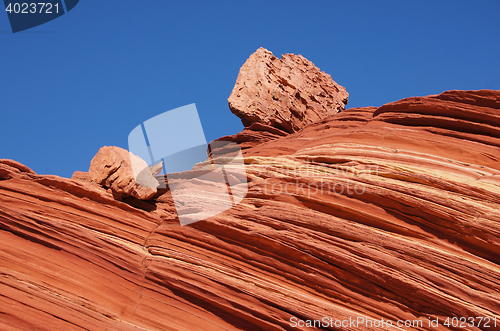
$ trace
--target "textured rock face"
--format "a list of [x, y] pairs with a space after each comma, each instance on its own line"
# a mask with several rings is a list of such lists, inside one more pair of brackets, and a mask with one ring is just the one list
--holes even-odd
[[247, 127], [254, 123], [269, 125], [289, 133], [295, 132], [310, 124], [344, 109], [348, 99], [348, 94], [344, 88], [332, 80], [331, 76], [321, 71], [311, 62], [300, 55], [288, 54], [283, 55], [281, 59], [276, 58], [271, 52], [263, 48], [259, 48], [245, 63], [240, 70], [235, 86], [228, 100], [231, 111], [241, 119], [244, 126]]
[[[81, 173], [78, 180], [38, 175], [16, 161], [0, 160], [0, 330], [314, 330], [319, 328], [298, 327], [298, 320], [317, 320], [327, 317], [327, 323], [359, 318], [392, 321], [393, 327], [373, 327], [368, 322], [341, 330], [452, 330], [443, 324], [447, 317], [490, 317], [489, 327], [467, 327], [467, 330], [499, 330], [500, 324], [500, 177], [499, 91], [449, 91], [437, 96], [410, 98], [379, 107], [349, 109], [286, 136], [265, 127], [254, 127], [230, 138], [247, 143], [244, 153], [250, 193], [239, 205], [207, 220], [180, 227], [169, 192], [160, 190], [153, 199], [134, 206], [116, 199], [101, 186], [88, 183]], [[396, 327], [397, 320], [422, 320], [422, 326], [406, 327]], [[439, 318], [439, 326], [429, 326], [429, 319]], [[332, 323], [322, 329], [338, 330]]]
[[[144, 160], [128, 151], [118, 147], [110, 146], [106, 146], [101, 148], [91, 162], [89, 170], [89, 176], [92, 181], [105, 187], [110, 188], [114, 195], [119, 199], [123, 196], [130, 196], [142, 200], [147, 200], [153, 197], [157, 192], [158, 182], [154, 177], [152, 171]], [[75, 174], [73, 178], [80, 178], [85, 176], [80, 174]], [[155, 169], [156, 175], [162, 169]]]
[[287, 135], [288, 133], [268, 125], [266, 125], [256, 122], [246, 128], [241, 132], [237, 134], [230, 136], [225, 136], [218, 139], [215, 141], [228, 141], [237, 143], [242, 150], [253, 147], [259, 144], [273, 140]]

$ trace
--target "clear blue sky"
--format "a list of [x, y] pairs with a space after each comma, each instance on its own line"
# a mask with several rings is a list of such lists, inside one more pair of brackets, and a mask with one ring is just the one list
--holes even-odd
[[75, 170], [87, 171], [92, 158], [101, 146], [112, 145], [127, 148], [127, 138], [130, 131], [143, 121], [168, 110], [195, 102], [208, 140], [239, 132], [243, 128], [238, 118], [229, 112], [227, 101], [242, 63], [259, 47], [265, 47], [278, 56], [285, 53], [302, 54], [346, 88], [350, 95], [348, 107], [377, 106], [406, 97], [439, 93], [452, 89], [500, 89], [500, 0], [452, 1], [202, 1], [197, 2], [156, 0], [138, 1], [127, 0], [113, 1], [82, 0], [72, 11], [55, 20], [24, 32], [12, 34], [6, 13], [0, 13], [0, 107], [1, 111], [0, 158], [16, 159], [39, 173], [70, 177]]

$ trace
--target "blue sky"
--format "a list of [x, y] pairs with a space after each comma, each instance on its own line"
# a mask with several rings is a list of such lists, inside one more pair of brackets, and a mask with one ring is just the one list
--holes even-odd
[[55, 174], [69, 178], [75, 170], [87, 171], [92, 158], [103, 145], [112, 145], [127, 148], [127, 138], [130, 131], [140, 123], [163, 112], [192, 103], [196, 103], [207, 140], [241, 131], [243, 127], [238, 118], [229, 112], [227, 101], [241, 66], [256, 49], [263, 46], [278, 56], [285, 53], [302, 54], [347, 89], [350, 95], [348, 107], [377, 106], [406, 97], [440, 93], [452, 89], [500, 89], [500, 0], [456, 1], [211, 1], [177, 2], [162, 0], [132, 1], [107, 1], [82, 0], [72, 11], [55, 20], [24, 32], [12, 34], [6, 13], [0, 13], [0, 106], [1, 112], [0, 157], [17, 160], [41, 174]]

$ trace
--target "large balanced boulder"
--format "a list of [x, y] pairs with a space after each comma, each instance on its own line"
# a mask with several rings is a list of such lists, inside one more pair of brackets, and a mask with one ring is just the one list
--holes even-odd
[[147, 200], [153, 197], [157, 193], [158, 181], [156, 180], [152, 171], [144, 160], [130, 152], [124, 149], [113, 146], [103, 146], [92, 160], [89, 170], [89, 176], [92, 181], [105, 187], [110, 188], [114, 196], [118, 198], [129, 196], [143, 200]]
[[260, 48], [252, 54], [241, 68], [236, 83], [228, 100], [230, 110], [241, 119], [245, 128], [257, 122], [274, 127], [289, 133], [295, 132], [312, 123], [343, 110], [348, 101], [348, 94], [345, 88], [333, 81], [330, 75], [322, 71], [301, 55], [286, 54], [280, 59], [264, 48]]

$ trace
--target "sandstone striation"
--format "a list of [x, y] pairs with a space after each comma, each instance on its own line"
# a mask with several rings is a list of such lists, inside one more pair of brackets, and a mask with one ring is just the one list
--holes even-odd
[[348, 101], [348, 94], [344, 88], [332, 80], [331, 76], [323, 72], [312, 63], [300, 55], [288, 54], [283, 55], [281, 59], [276, 58], [271, 52], [263, 48], [259, 48], [245, 63], [240, 70], [233, 90], [228, 100], [230, 110], [242, 120], [243, 125], [247, 127], [254, 123], [260, 123], [274, 127], [289, 133], [295, 132], [312, 123], [343, 110]]
[[274, 127], [257, 122], [255, 122], [248, 127], [244, 128], [242, 132], [234, 135], [222, 137], [214, 141], [227, 141], [237, 143], [239, 147], [243, 150], [253, 147], [262, 143], [270, 141], [288, 135], [288, 133]]
[[[160, 189], [149, 201], [116, 200], [106, 187], [88, 181], [85, 173], [77, 173], [74, 180], [51, 176], [41, 176], [16, 161], [0, 159], [0, 330], [276, 330], [458, 330], [444, 324], [447, 318], [477, 317], [467, 330], [500, 330], [500, 162], [500, 91], [483, 90], [479, 91], [450, 91], [434, 96], [409, 98], [379, 107], [349, 109], [324, 118], [291, 135], [259, 123], [228, 139], [246, 144], [244, 155], [249, 184], [247, 197], [235, 207], [209, 219], [180, 227], [169, 189]], [[94, 163], [115, 167], [121, 150], [108, 147]], [[365, 323], [338, 327], [331, 323], [350, 319], [391, 321], [392, 326]], [[298, 326], [298, 320], [321, 320], [329, 323], [314, 327]], [[410, 327], [397, 327], [397, 321], [410, 321]], [[438, 326], [429, 326], [429, 320], [439, 319]]]

